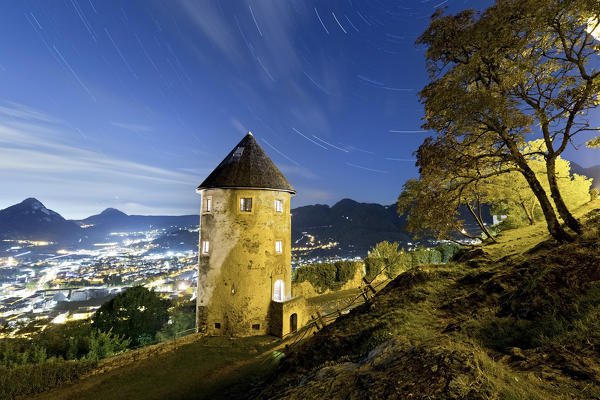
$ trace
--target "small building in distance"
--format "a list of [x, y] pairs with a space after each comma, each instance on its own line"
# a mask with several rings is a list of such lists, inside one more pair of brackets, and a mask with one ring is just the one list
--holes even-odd
[[281, 337], [300, 328], [309, 318], [304, 297], [291, 298], [291, 226], [290, 201], [295, 190], [266, 154], [249, 132], [202, 183], [196, 190], [201, 196], [199, 252], [199, 265], [196, 322], [197, 331], [210, 335], [247, 336], [270, 334]]

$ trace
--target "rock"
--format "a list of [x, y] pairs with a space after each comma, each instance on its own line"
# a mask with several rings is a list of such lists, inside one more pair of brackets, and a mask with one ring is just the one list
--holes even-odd
[[522, 360], [524, 360], [528, 357], [526, 357], [521, 349], [517, 347], [511, 347], [507, 349], [509, 354], [515, 359]]

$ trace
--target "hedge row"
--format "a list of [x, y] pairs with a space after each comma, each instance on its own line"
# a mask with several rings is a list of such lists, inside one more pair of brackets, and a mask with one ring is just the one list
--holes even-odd
[[347, 261], [337, 261], [333, 263], [323, 263], [300, 266], [294, 272], [293, 280], [296, 282], [302, 282], [306, 281], [310, 282], [315, 289], [321, 293], [325, 292], [327, 289], [332, 290], [339, 290], [342, 286], [353, 278], [358, 270], [364, 266], [361, 262]]
[[397, 252], [394, 257], [380, 258], [382, 257], [368, 257], [364, 260], [365, 266], [365, 277], [369, 282], [376, 278], [379, 274], [384, 273], [390, 278], [395, 278], [398, 274], [415, 267], [419, 265], [428, 264], [440, 264], [448, 262], [454, 254], [460, 250], [460, 246], [456, 244], [442, 244], [434, 248], [430, 249], [419, 247], [411, 251], [406, 251], [403, 249]]
[[97, 364], [96, 362], [72, 360], [71, 361], [57, 360], [51, 360], [38, 364], [28, 364], [10, 368], [0, 366], [0, 399], [13, 399], [19, 396], [26, 396], [41, 392], [73, 381], [77, 379], [94, 368]]

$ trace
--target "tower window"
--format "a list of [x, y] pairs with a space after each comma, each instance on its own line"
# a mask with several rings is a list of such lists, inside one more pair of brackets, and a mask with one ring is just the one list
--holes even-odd
[[212, 197], [206, 197], [204, 201], [204, 205], [203, 210], [204, 213], [208, 213], [212, 212]]
[[276, 253], [282, 253], [282, 241], [280, 240], [276, 240], [275, 243], [275, 249]]
[[221, 324], [218, 322], [217, 322], [214, 324], [215, 328], [215, 329], [219, 329], [221, 328]]
[[275, 211], [281, 213], [283, 212], [283, 201], [279, 199], [276, 199], [275, 202]]
[[253, 324], [252, 327], [253, 330], [260, 330], [260, 324]]
[[284, 283], [282, 280], [278, 280], [274, 283], [273, 300], [279, 302], [283, 301], [284, 297]]
[[209, 252], [210, 244], [209, 246], [209, 241], [202, 241], [202, 254], [208, 254]]
[[245, 212], [251, 212], [252, 210], [252, 198], [240, 198], [240, 211]]

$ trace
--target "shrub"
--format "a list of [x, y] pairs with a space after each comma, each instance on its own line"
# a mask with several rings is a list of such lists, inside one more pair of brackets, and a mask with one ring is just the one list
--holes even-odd
[[126, 350], [129, 345], [131, 340], [124, 337], [124, 336], [112, 334], [112, 332], [102, 332], [98, 330], [94, 330], [90, 336], [89, 345], [89, 351], [85, 358], [88, 360], [96, 361], [116, 354]]
[[599, 189], [595, 188], [591, 188], [589, 192], [590, 197], [590, 201], [594, 201], [598, 199], [599, 197], [600, 192]]
[[300, 266], [294, 272], [294, 281], [299, 282], [308, 281], [321, 293], [327, 290], [338, 290], [346, 283], [354, 277], [357, 271], [363, 264], [359, 262], [345, 261], [338, 261], [334, 263], [323, 263]]
[[67, 361], [55, 359], [38, 364], [29, 364], [17, 366], [13, 368], [0, 366], [0, 399], [13, 399], [19, 396], [27, 396], [44, 391], [70, 382], [80, 377], [95, 367], [96, 363], [89, 361]]
[[195, 327], [196, 316], [195, 311], [195, 301], [180, 301], [174, 300], [174, 306], [169, 309], [170, 316], [168, 321], [156, 335], [156, 341], [166, 341], [174, 338], [183, 331], [188, 331]]
[[449, 261], [453, 255], [457, 253], [461, 248], [461, 246], [457, 244], [453, 243], [446, 243], [436, 247], [436, 251], [437, 249], [441, 254], [441, 263], [445, 263]]

